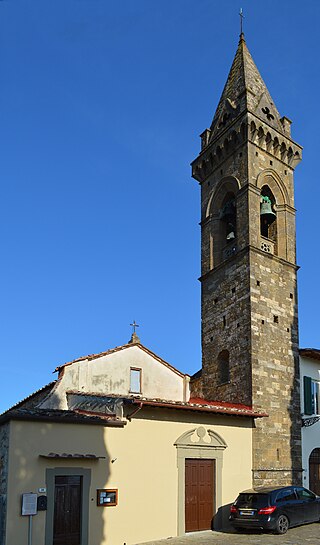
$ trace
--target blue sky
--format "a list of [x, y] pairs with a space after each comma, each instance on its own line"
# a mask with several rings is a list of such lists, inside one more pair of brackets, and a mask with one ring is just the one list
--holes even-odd
[[[224, 0], [5, 0], [0, 2], [0, 85], [1, 274], [1, 411], [53, 379], [52, 371], [57, 365], [86, 354], [102, 351], [128, 342], [131, 332], [130, 323], [134, 318], [139, 324], [141, 342], [184, 372], [194, 373], [200, 366], [200, 228], [199, 186], [190, 176], [190, 164], [200, 150], [199, 134], [210, 124], [237, 47], [239, 32], [239, 1]], [[300, 347], [320, 347], [318, 319], [320, 301], [319, 278], [319, 103], [319, 2], [290, 0], [262, 2], [243, 0], [245, 37], [251, 53], [281, 114], [293, 119], [293, 138], [304, 147], [304, 159], [295, 172], [299, 277]]]

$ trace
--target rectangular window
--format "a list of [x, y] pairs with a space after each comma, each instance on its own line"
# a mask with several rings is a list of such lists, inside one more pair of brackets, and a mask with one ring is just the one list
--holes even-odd
[[320, 414], [320, 381], [314, 380], [310, 377], [304, 375], [304, 413], [307, 415]]
[[130, 392], [135, 393], [141, 393], [141, 369], [137, 368], [130, 368]]
[[319, 391], [320, 383], [317, 381], [313, 380], [311, 381], [312, 389], [312, 406], [313, 414], [320, 414], [319, 399]]

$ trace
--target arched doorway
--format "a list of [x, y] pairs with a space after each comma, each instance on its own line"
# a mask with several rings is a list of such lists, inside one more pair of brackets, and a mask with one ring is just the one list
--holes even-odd
[[311, 453], [309, 459], [309, 487], [312, 491], [318, 495], [320, 495], [320, 448], [315, 448]]

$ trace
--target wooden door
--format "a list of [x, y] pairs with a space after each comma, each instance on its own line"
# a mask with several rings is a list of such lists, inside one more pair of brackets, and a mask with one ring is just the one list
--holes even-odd
[[309, 458], [309, 486], [310, 490], [314, 492], [315, 494], [320, 495], [320, 448], [315, 448], [312, 452]]
[[185, 532], [211, 529], [212, 525], [212, 520], [214, 513], [214, 491], [215, 469], [214, 460], [196, 459], [186, 459], [185, 464]]
[[55, 477], [54, 519], [53, 532], [53, 545], [81, 545], [81, 520], [82, 486], [82, 477], [77, 475], [64, 475]]

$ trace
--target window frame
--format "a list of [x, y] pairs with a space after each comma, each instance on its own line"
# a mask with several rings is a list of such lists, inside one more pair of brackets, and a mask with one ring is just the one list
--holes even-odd
[[304, 400], [304, 414], [308, 416], [315, 415], [320, 415], [320, 380], [315, 379], [311, 377], [305, 375], [303, 378]]
[[[132, 367], [131, 365], [130, 370], [130, 377], [129, 392], [132, 393], [137, 394], [141, 394], [142, 392], [142, 369], [137, 367]], [[131, 387], [133, 387], [132, 380], [132, 372], [139, 372], [139, 390], [136, 390]]]

